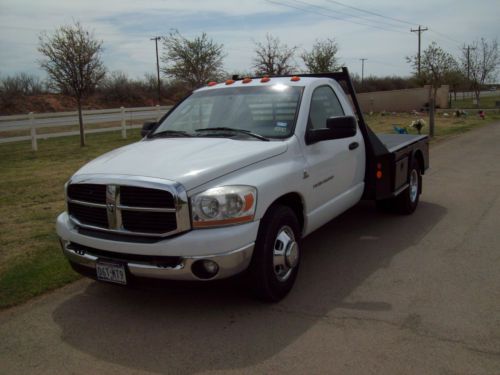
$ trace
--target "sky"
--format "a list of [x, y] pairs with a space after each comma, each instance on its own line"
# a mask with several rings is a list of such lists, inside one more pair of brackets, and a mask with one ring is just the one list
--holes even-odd
[[[212, 0], [208, 1], [192, 0], [0, 0], [0, 75], [4, 76], [24, 72], [45, 77], [37, 62], [43, 57], [37, 51], [39, 35], [44, 32], [49, 34], [62, 25], [72, 24], [77, 21], [93, 32], [96, 39], [102, 40], [104, 49], [102, 57], [108, 71], [120, 71], [135, 79], [156, 72], [155, 44], [149, 39], [155, 36], [165, 36], [174, 28], [189, 39], [198, 36], [204, 32], [217, 43], [223, 44], [225, 53], [224, 68], [230, 73], [251, 71], [256, 42], [264, 42], [267, 32], [290, 46], [296, 46], [298, 51], [309, 50], [317, 39], [335, 38], [339, 46], [338, 59], [354, 73], [361, 73], [361, 58], [365, 59], [364, 76], [411, 75], [411, 69], [405, 57], [416, 54], [418, 43], [417, 32], [409, 32], [420, 25], [429, 29], [422, 33], [422, 50], [433, 41], [458, 58], [462, 47], [482, 37], [491, 40], [500, 36], [500, 0], [420, 0], [416, 1], [400, 0], [253, 0]], [[298, 56], [295, 64], [303, 67]]]

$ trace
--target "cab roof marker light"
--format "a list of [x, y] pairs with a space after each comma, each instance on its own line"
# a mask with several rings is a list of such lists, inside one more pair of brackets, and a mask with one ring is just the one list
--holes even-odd
[[264, 76], [260, 81], [261, 83], [265, 83], [270, 81], [271, 79], [270, 80], [269, 76]]
[[230, 85], [234, 83], [235, 81], [231, 79], [227, 80], [225, 82], [226, 85]]
[[211, 86], [217, 85], [217, 82], [213, 81], [209, 82], [207, 82], [209, 83], [206, 85]]
[[290, 80], [294, 82], [299, 81], [300, 81], [301, 78], [298, 76], [292, 76]]
[[242, 81], [243, 85], [244, 84], [252, 82], [252, 79], [248, 77], [245, 77]]

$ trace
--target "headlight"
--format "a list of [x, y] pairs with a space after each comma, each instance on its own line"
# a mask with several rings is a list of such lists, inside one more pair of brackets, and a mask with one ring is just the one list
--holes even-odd
[[223, 186], [210, 189], [196, 195], [191, 198], [191, 204], [193, 228], [201, 228], [239, 224], [252, 221], [254, 217], [256, 204], [257, 193], [256, 188], [249, 186]]

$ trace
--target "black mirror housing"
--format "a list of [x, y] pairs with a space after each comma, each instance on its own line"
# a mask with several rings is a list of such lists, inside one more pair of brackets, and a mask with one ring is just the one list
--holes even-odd
[[141, 136], [144, 137], [145, 137], [157, 128], [159, 124], [158, 123], [157, 121], [145, 121], [143, 125], [141, 131]]
[[333, 132], [333, 139], [347, 138], [355, 135], [356, 133], [357, 122], [354, 116], [343, 116], [339, 117], [333, 117], [327, 118], [326, 123], [326, 127]]
[[356, 134], [357, 128], [357, 123], [355, 117], [351, 116], [343, 116], [339, 117], [333, 117], [327, 118], [326, 123], [326, 127], [321, 129], [313, 129], [309, 130], [306, 134], [306, 143], [311, 144], [322, 141], [327, 140], [339, 139], [352, 137]]

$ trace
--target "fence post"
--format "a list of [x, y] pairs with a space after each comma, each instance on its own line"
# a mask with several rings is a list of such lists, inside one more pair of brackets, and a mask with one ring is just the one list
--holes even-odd
[[156, 109], [157, 115], [156, 120], [159, 121], [161, 117], [160, 105], [156, 105]]
[[34, 151], [38, 151], [37, 138], [36, 130], [34, 122], [34, 114], [33, 112], [29, 112], [29, 120], [31, 128], [30, 131], [32, 146], [32, 150]]
[[126, 127], [126, 118], [125, 109], [122, 105], [122, 107], [120, 107], [121, 113], [121, 121], [122, 133], [122, 137], [123, 139], [127, 138]]

